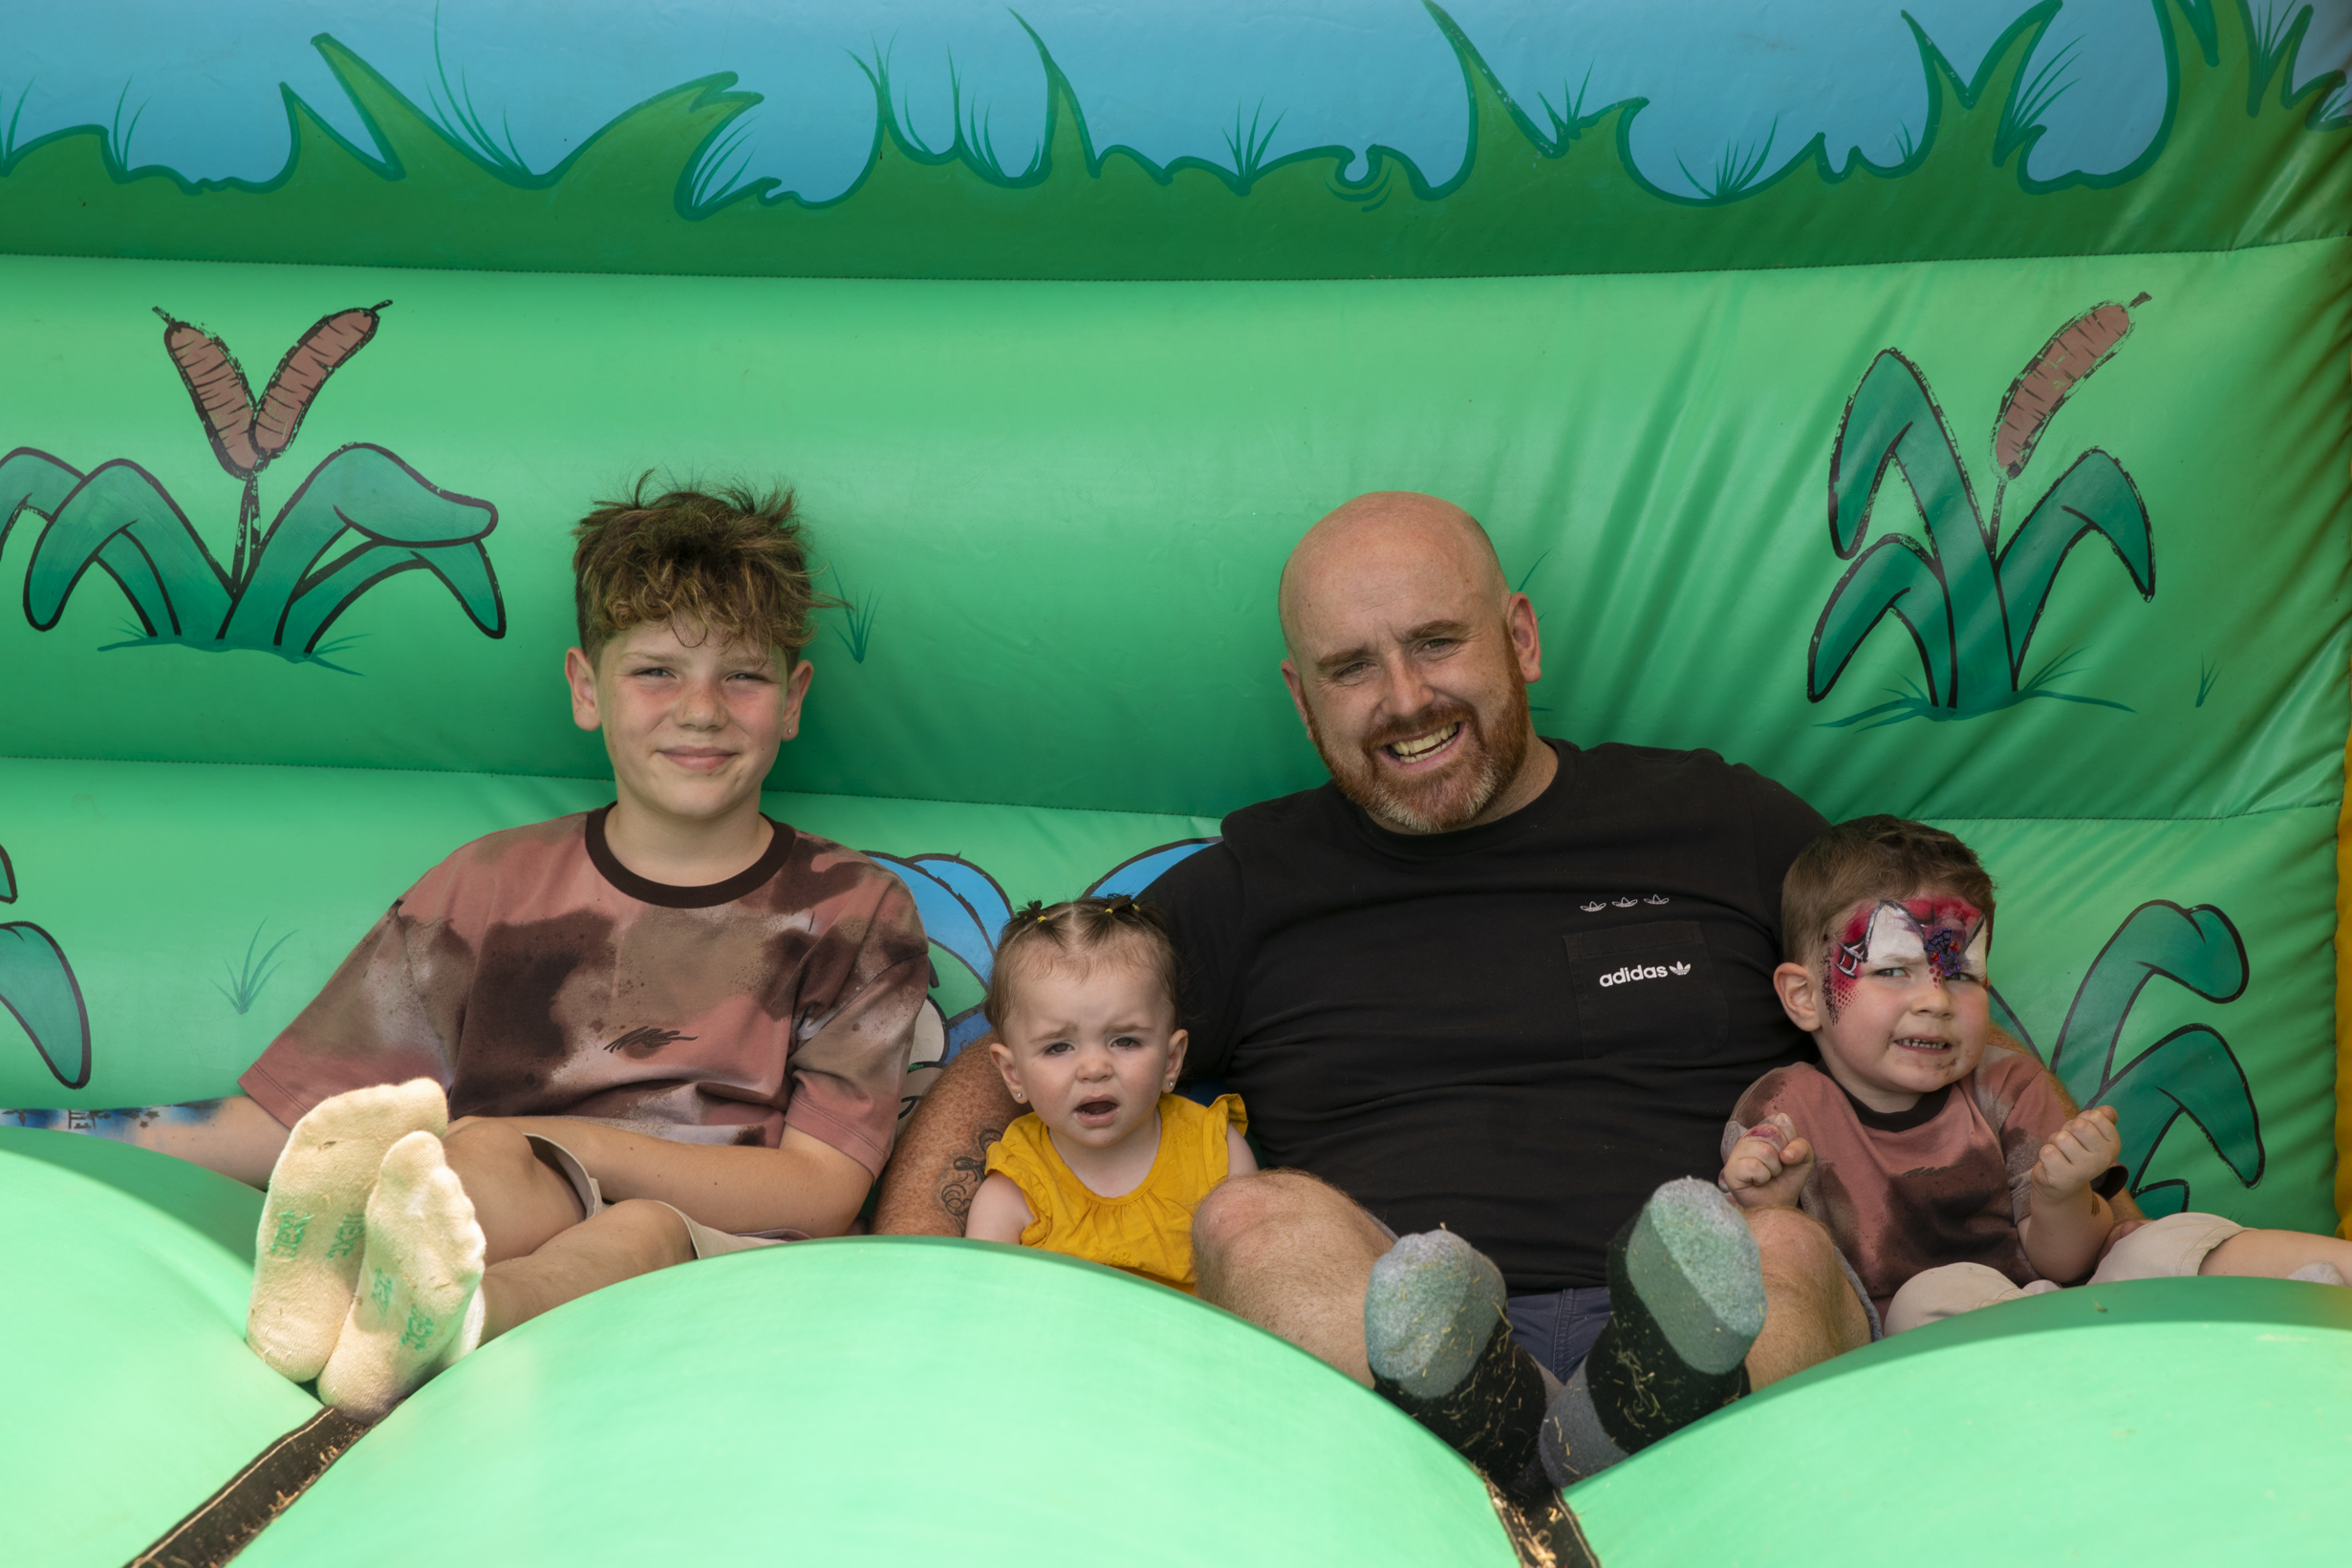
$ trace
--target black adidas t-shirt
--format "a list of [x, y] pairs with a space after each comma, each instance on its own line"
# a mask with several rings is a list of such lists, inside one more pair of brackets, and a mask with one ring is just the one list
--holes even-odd
[[1679, 1175], [1715, 1176], [1724, 1118], [1750, 1083], [1810, 1050], [1773, 994], [1782, 873], [1824, 821], [1786, 788], [1714, 754], [1553, 741], [1561, 766], [1543, 796], [1501, 821], [1446, 834], [1410, 837], [1382, 829], [1331, 785], [1251, 806], [1225, 818], [1222, 840], [1174, 867], [1144, 896], [1168, 916], [1185, 965], [1190, 1074], [1223, 1080], [1243, 1096], [1265, 1166], [1300, 1168], [1335, 1184], [1401, 1234], [1447, 1226], [1493, 1257], [1516, 1294], [1604, 1283], [1607, 1240], [1657, 1184]]

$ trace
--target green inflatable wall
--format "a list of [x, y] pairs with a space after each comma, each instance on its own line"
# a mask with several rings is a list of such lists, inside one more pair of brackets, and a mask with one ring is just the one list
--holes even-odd
[[[166, 1161], [57, 1132], [87, 1110], [224, 1095], [394, 895], [461, 841], [610, 799], [602, 754], [561, 700], [571, 522], [643, 470], [793, 483], [845, 611], [826, 618], [807, 725], [770, 779], [769, 813], [884, 857], [913, 887], [934, 940], [943, 1056], [969, 1041], [996, 925], [1020, 901], [1143, 885], [1238, 806], [1323, 777], [1276, 677], [1275, 573], [1307, 523], [1360, 490], [1426, 489], [1478, 514], [1543, 618], [1539, 725], [1568, 740], [1710, 747], [1780, 779], [1829, 815], [1922, 815], [1975, 843], [2002, 886], [1994, 977], [2004, 1017], [2084, 1100], [2117, 1105], [2142, 1206], [2334, 1231], [2338, 844], [2348, 717], [2352, 140], [2311, 15], [2161, 0], [2137, 16], [2139, 143], [2087, 171], [2049, 161], [2068, 55], [2065, 13], [2041, 4], [1960, 49], [1914, 18], [1897, 43], [1910, 117], [1883, 155], [1756, 133], [1678, 186], [1638, 135], [1649, 100], [1535, 93], [1535, 7], [1399, 8], [1371, 27], [1429, 67], [1396, 101], [1452, 136], [1458, 169], [1383, 142], [1291, 147], [1237, 120], [1229, 156], [1145, 154], [1089, 127], [1094, 86], [1041, 13], [1019, 24], [1037, 113], [1029, 161], [961, 96], [943, 137], [872, 58], [846, 187], [814, 197], [744, 162], [759, 94], [700, 67], [598, 111], [561, 156], [529, 157], [471, 105], [499, 70], [587, 75], [586, 54], [411, 80], [357, 6], [312, 44], [248, 5], [226, 52], [291, 72], [275, 168], [204, 164], [198, 115], [137, 157], [121, 118], [12, 129], [0, 156], [0, 1105], [37, 1110], [0, 1137], [0, 1313], [41, 1356], [7, 1439], [9, 1537], [44, 1564], [122, 1560], [310, 1408], [238, 1344], [254, 1197]], [[1475, 1477], [1384, 1405], [1239, 1321], [1092, 1270], [961, 1245], [848, 1241], [673, 1272], [565, 1308], [470, 1360], [368, 1437], [250, 1551], [255, 1562], [394, 1549], [420, 1508], [439, 1508], [493, 1560], [695, 1560], [803, 1541], [811, 1560], [1510, 1561]], [[1574, 1494], [1610, 1564], [1708, 1560], [1766, 1539], [1823, 1561], [1960, 1560], [2053, 1542], [2074, 1507], [2194, 1469], [2202, 1493], [2098, 1516], [2118, 1560], [2318, 1560], [2352, 1316], [2299, 1286], [2252, 1284], [2038, 1302], [1848, 1357], [1667, 1442]], [[313, 323], [365, 307], [377, 324], [257, 474], [215, 452], [165, 345], [170, 322], [197, 323], [240, 357], [254, 386]], [[1908, 1458], [1958, 1442], [2001, 1475], [2082, 1473], [1960, 1514], [1888, 1512]], [[629, 1432], [650, 1500], [613, 1497], [594, 1432]], [[486, 2], [463, 25], [543, 35], [552, 9]], [[1563, 11], [1607, 44], [1639, 7]], [[1084, 1553], [1052, 1534], [1074, 1511], [1101, 1515]], [[625, 55], [634, 23], [577, 24]], [[0, 75], [1, 112], [50, 101]]]

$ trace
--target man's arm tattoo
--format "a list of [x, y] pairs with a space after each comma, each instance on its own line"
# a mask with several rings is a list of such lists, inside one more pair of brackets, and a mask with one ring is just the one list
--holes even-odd
[[986, 1174], [985, 1164], [988, 1147], [1002, 1139], [1004, 1128], [983, 1127], [975, 1131], [972, 1152], [957, 1154], [952, 1160], [937, 1194], [937, 1200], [942, 1212], [960, 1225], [967, 1221], [973, 1200]]

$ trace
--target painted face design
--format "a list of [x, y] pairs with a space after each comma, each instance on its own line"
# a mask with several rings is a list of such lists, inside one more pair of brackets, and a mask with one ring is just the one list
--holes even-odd
[[1884, 900], [1857, 905], [1830, 944], [1824, 1007], [1833, 1022], [1849, 1000], [1861, 976], [1871, 969], [1897, 965], [1927, 972], [1940, 986], [1960, 976], [1981, 981], [1985, 977], [1989, 930], [1980, 912], [1964, 899], [1948, 895], [1904, 901]]

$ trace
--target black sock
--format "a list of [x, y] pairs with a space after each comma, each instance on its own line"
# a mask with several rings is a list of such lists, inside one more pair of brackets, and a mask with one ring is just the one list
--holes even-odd
[[1485, 1345], [1467, 1375], [1447, 1393], [1427, 1397], [1414, 1394], [1374, 1370], [1374, 1389], [1410, 1415], [1508, 1493], [1522, 1488], [1530, 1472], [1541, 1473], [1539, 1448], [1546, 1405], [1546, 1391], [1539, 1365], [1512, 1336], [1508, 1322], [1499, 1317]]
[[1613, 1317], [1547, 1413], [1543, 1441], [1545, 1470], [1560, 1486], [1590, 1474], [1725, 1406], [1749, 1390], [1744, 1357], [1763, 1322], [1760, 1260], [1744, 1221], [1733, 1206], [1709, 1185], [1688, 1179], [1665, 1184], [1610, 1243], [1607, 1261]]

